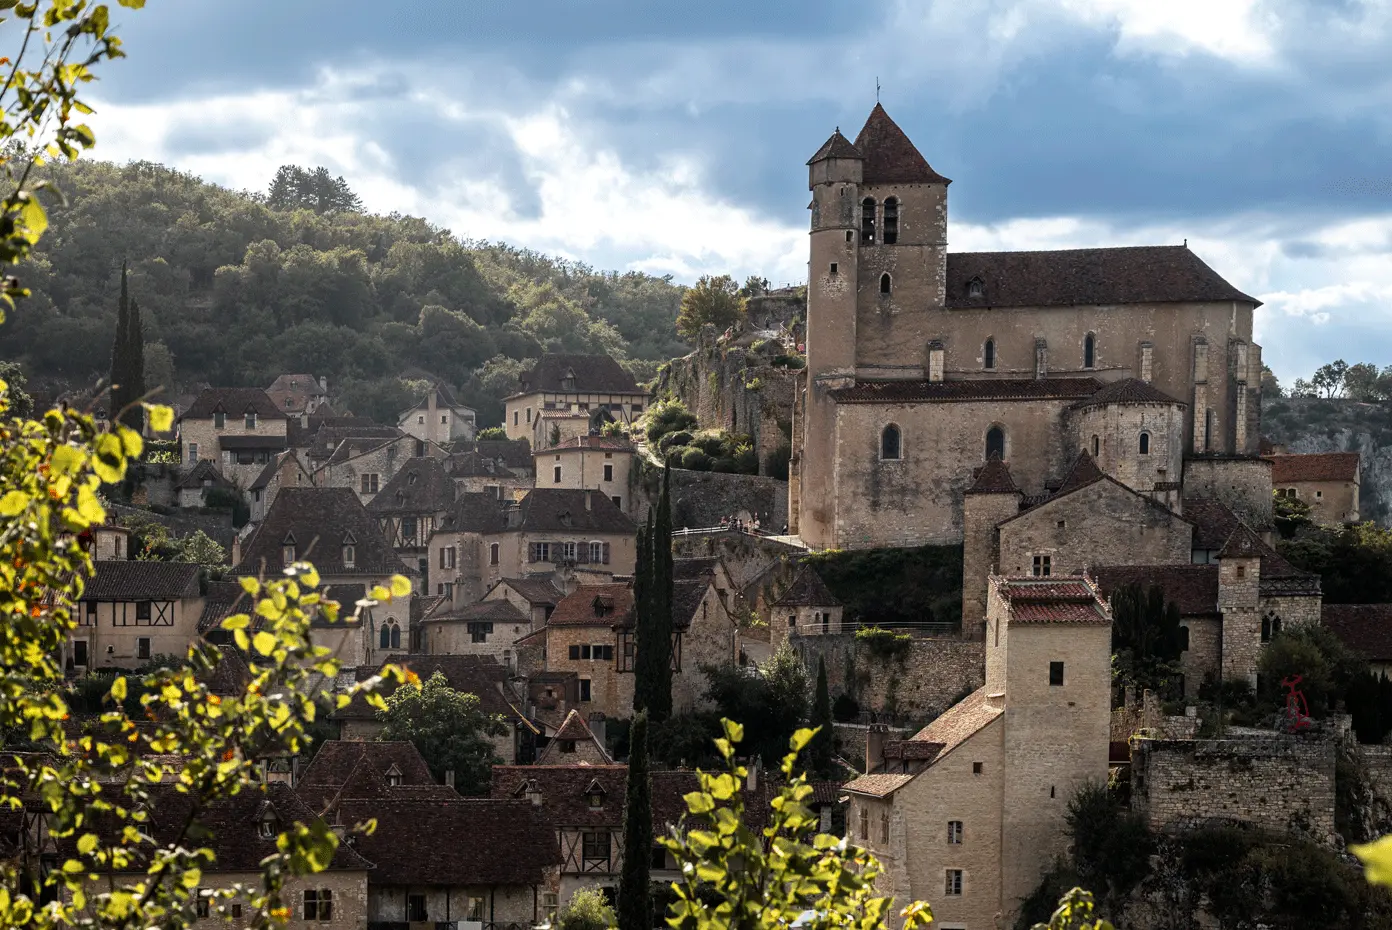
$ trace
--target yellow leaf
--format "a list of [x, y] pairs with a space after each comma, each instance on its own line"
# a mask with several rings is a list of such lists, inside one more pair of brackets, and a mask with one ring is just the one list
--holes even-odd
[[32, 499], [30, 494], [17, 490], [13, 490], [0, 497], [0, 517], [14, 517], [24, 511]]
[[172, 428], [173, 422], [173, 410], [169, 406], [150, 404], [145, 404], [149, 424], [151, 429], [158, 432], [165, 432]]
[[124, 701], [127, 696], [127, 679], [123, 676], [115, 679], [112, 683], [110, 690], [110, 694], [114, 701]]
[[86, 457], [77, 449], [71, 446], [63, 445], [55, 448], [50, 459], [50, 467], [53, 472], [66, 475], [73, 475], [77, 473]]
[[91, 854], [97, 847], [98, 843], [98, 837], [94, 834], [89, 833], [81, 836], [78, 841], [77, 848], [79, 853], [85, 855]]
[[386, 601], [390, 599], [391, 595], [388, 589], [380, 585], [377, 585], [372, 587], [367, 596], [368, 599], [374, 601]]
[[244, 577], [240, 579], [241, 586], [246, 593], [254, 597], [260, 592], [260, 584], [257, 579], [249, 577]]
[[402, 575], [395, 575], [391, 578], [390, 585], [391, 595], [398, 598], [410, 595], [412, 588], [410, 580]]
[[125, 455], [130, 458], [137, 458], [143, 450], [143, 438], [133, 430], [123, 426], [118, 426], [117, 435]]
[[262, 655], [270, 655], [275, 648], [277, 642], [275, 636], [266, 631], [260, 631], [255, 634], [252, 641], [253, 647]]
[[1387, 835], [1371, 843], [1351, 845], [1348, 850], [1364, 864], [1366, 878], [1369, 883], [1377, 885], [1392, 886], [1392, 835]]

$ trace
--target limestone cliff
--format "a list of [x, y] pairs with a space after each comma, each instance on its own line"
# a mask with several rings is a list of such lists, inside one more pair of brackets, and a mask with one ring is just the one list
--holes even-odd
[[1392, 405], [1364, 403], [1346, 400], [1271, 398], [1264, 401], [1262, 412], [1262, 432], [1266, 439], [1292, 453], [1339, 452], [1358, 452], [1361, 456], [1360, 508], [1362, 517], [1386, 525], [1392, 520]]

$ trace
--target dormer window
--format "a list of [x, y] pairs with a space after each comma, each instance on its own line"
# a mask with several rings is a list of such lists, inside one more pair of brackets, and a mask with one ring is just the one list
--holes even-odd
[[983, 280], [978, 277], [973, 277], [968, 281], [966, 290], [968, 298], [973, 299], [985, 298], [985, 286]]
[[398, 766], [394, 764], [385, 773], [386, 785], [394, 787], [402, 785], [403, 779], [402, 773]]
[[213, 417], [214, 425], [216, 429], [221, 429], [225, 428], [226, 412], [220, 409], [214, 410]]
[[256, 410], [252, 408], [248, 408], [245, 413], [245, 428], [249, 430], [254, 430], [257, 426], [257, 414]]
[[351, 569], [355, 567], [355, 545], [346, 543], [342, 548], [342, 555], [343, 567], [346, 569]]
[[414, 472], [409, 472], [407, 478], [408, 486], [412, 486], [416, 484], [417, 480], [417, 474]]
[[592, 605], [594, 616], [600, 618], [610, 614], [613, 608], [612, 601], [608, 598], [600, 596], [595, 598]]
[[257, 829], [259, 837], [267, 839], [273, 839], [279, 834], [279, 825], [278, 820], [273, 810], [267, 810], [257, 822]]
[[[587, 790], [586, 795], [590, 810], [602, 808], [605, 798], [605, 792], [597, 780], [592, 782]], [[566, 751], [565, 744], [568, 743], [572, 746], [569, 751], [574, 751], [574, 740], [564, 740], [562, 743], [562, 751]]]
[[562, 381], [562, 389], [566, 391], [572, 391], [576, 390], [576, 379], [573, 370], [568, 370]]
[[287, 534], [282, 544], [282, 564], [288, 565], [294, 562], [296, 558], [296, 542], [292, 534]]

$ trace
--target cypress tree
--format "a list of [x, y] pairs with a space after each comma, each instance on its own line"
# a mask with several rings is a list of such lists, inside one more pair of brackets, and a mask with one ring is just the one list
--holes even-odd
[[128, 346], [126, 378], [129, 384], [126, 394], [129, 403], [134, 404], [122, 421], [136, 432], [143, 432], [144, 412], [137, 402], [145, 395], [146, 390], [144, 374], [143, 347], [143, 329], [138, 302], [133, 299], [130, 303], [128, 322]]
[[118, 303], [117, 329], [113, 343], [110, 383], [109, 402], [111, 419], [115, 419], [116, 415], [128, 402], [128, 362], [130, 338], [129, 307], [126, 265], [123, 261], [121, 273], [121, 288]]
[[653, 683], [650, 665], [646, 662], [648, 650], [644, 648], [650, 637], [648, 627], [651, 616], [650, 604], [652, 575], [651, 555], [652, 551], [653, 513], [650, 508], [645, 525], [639, 529], [637, 545], [634, 586], [634, 616], [636, 652], [634, 663], [635, 682], [634, 709], [639, 712], [648, 710]]
[[816, 688], [811, 722], [813, 726], [820, 728], [810, 745], [811, 766], [817, 775], [828, 778], [833, 772], [834, 736], [832, 712], [826, 670], [823, 658], [819, 656]]
[[671, 468], [664, 466], [662, 491], [650, 543], [652, 570], [652, 586], [649, 596], [652, 617], [651, 628], [651, 641], [662, 644], [661, 660], [654, 665], [654, 689], [650, 699], [649, 716], [655, 722], [661, 722], [670, 717], [672, 709], [672, 683], [671, 652], [673, 628], [673, 586], [672, 531], [670, 485]]
[[624, 829], [624, 853], [617, 905], [617, 922], [619, 930], [653, 930], [653, 916], [650, 879], [650, 852], [654, 843], [647, 741], [648, 716], [640, 711], [633, 719], [630, 731], [630, 755], [628, 767]]

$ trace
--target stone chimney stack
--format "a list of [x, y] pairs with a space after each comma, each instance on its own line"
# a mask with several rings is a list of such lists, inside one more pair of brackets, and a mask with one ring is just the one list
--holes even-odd
[[455, 785], [455, 773], [452, 769], [446, 771], [444, 775], [444, 785], [453, 789]]
[[873, 773], [884, 764], [884, 749], [888, 736], [888, 726], [884, 724], [873, 724], [868, 725], [866, 740], [865, 769], [867, 774]]

